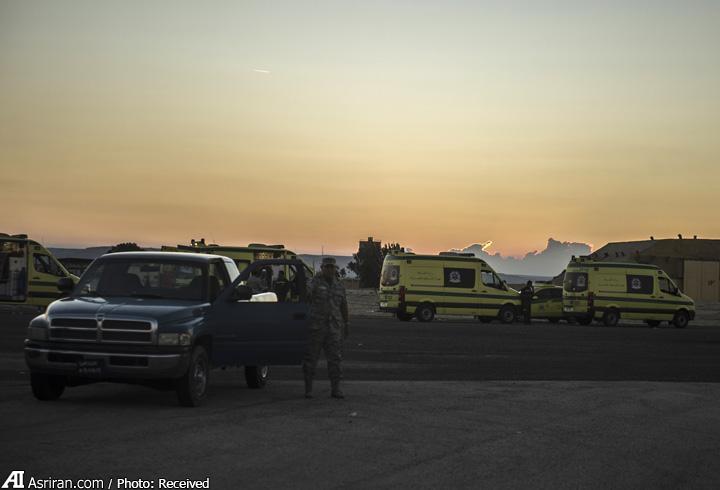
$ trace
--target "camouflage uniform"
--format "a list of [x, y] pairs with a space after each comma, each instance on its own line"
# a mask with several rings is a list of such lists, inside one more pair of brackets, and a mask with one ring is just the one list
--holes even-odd
[[312, 389], [312, 382], [321, 350], [324, 350], [327, 361], [329, 377], [331, 381], [333, 397], [342, 398], [342, 393], [339, 388], [339, 383], [342, 376], [341, 362], [342, 358], [342, 342], [347, 333], [347, 303], [345, 289], [338, 278], [330, 282], [320, 273], [315, 276], [310, 287], [311, 306], [310, 311], [310, 336], [306, 353], [303, 362], [303, 370], [305, 378], [306, 396], [310, 398]]

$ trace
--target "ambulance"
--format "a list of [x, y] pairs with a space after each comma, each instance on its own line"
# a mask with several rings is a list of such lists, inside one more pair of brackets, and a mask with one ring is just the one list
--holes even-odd
[[616, 326], [621, 319], [641, 320], [652, 326], [658, 326], [662, 321], [666, 321], [678, 328], [685, 328], [695, 316], [695, 305], [693, 300], [682, 292], [664, 271], [654, 265], [634, 263], [619, 263], [595, 261], [588, 257], [573, 257], [566, 269], [563, 287], [563, 311], [566, 316], [575, 318], [579, 323], [587, 325], [595, 320], [609, 326]]
[[44, 247], [39, 243], [30, 239], [25, 235], [10, 235], [0, 232], [0, 306], [9, 308], [30, 306], [44, 309], [48, 304], [62, 296], [57, 285], [60, 278], [71, 278], [76, 284], [79, 278], [71, 273]]
[[534, 283], [535, 294], [532, 298], [531, 309], [531, 318], [545, 319], [552, 323], [558, 323], [561, 319], [565, 319], [563, 309], [563, 288], [552, 284]]
[[[297, 259], [297, 254], [287, 249], [282, 245], [269, 245], [257, 243], [252, 243], [247, 246], [228, 246], [213, 244], [206, 244], [204, 239], [197, 240], [191, 239], [190, 245], [162, 246], [161, 251], [198, 253], [220, 255], [233, 259], [240, 273], [253, 262], [260, 260], [283, 259]], [[295, 278], [292, 268], [276, 266], [267, 269], [264, 279], [266, 289], [271, 290], [273, 286], [273, 280], [280, 270], [284, 270], [287, 279], [291, 281]], [[304, 265], [304, 273], [305, 277], [312, 279], [315, 274], [313, 269], [302, 261]]]
[[287, 249], [282, 245], [269, 245], [256, 243], [245, 246], [223, 246], [215, 244], [206, 244], [204, 239], [196, 240], [192, 239], [190, 245], [164, 246], [160, 247], [162, 251], [183, 252], [189, 252], [220, 255], [233, 259], [240, 272], [244, 269], [251, 263], [257, 260], [282, 259], [295, 259], [297, 254]]
[[473, 315], [485, 323], [497, 319], [504, 323], [511, 323], [515, 321], [520, 304], [519, 293], [507, 285], [486, 262], [468, 253], [443, 252], [438, 255], [418, 255], [407, 252], [395, 252], [386, 256], [383, 263], [379, 295], [380, 311], [393, 313], [400, 320], [407, 321], [414, 317], [423, 322], [431, 322], [436, 315]]

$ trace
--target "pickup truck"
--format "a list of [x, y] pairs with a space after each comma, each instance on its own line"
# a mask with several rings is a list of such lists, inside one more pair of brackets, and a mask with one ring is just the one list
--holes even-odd
[[[58, 288], [67, 296], [50, 304], [45, 313], [30, 321], [25, 342], [25, 359], [30, 371], [32, 393], [40, 400], [58, 399], [66, 387], [101, 381], [125, 382], [175, 390], [182, 406], [197, 406], [207, 398], [209, 371], [216, 367], [243, 366], [249, 388], [262, 388], [267, 381], [269, 365], [298, 365], [302, 360], [308, 336], [307, 280], [304, 264], [298, 259], [276, 259], [255, 261], [240, 274], [232, 259], [216, 255], [163, 252], [125, 252], [104, 255], [93, 262], [76, 285], [68, 277], [58, 280]], [[275, 293], [252, 291], [246, 280], [257, 268], [268, 274], [283, 269], [291, 284], [290, 293], [278, 302]]]

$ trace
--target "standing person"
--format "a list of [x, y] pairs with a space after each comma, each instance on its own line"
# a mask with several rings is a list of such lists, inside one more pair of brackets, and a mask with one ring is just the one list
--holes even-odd
[[275, 281], [274, 286], [275, 292], [277, 296], [278, 302], [283, 302], [287, 301], [288, 294], [290, 290], [290, 284], [286, 277], [285, 271], [280, 270]]
[[253, 294], [257, 294], [263, 292], [263, 281], [261, 275], [261, 271], [256, 269], [251, 272], [251, 275], [246, 282], [247, 286], [251, 288]]
[[336, 259], [326, 256], [322, 261], [321, 272], [314, 277], [310, 287], [310, 336], [306, 353], [303, 362], [303, 369], [305, 384], [305, 398], [312, 398], [312, 385], [316, 367], [321, 350], [324, 350], [328, 367], [328, 373], [331, 383], [331, 397], [340, 399], [345, 397], [340, 388], [340, 381], [342, 377], [341, 360], [343, 339], [348, 336], [348, 310], [345, 289], [337, 277]]
[[529, 279], [526, 284], [521, 290], [520, 294], [522, 311], [524, 319], [524, 324], [531, 324], [532, 304], [532, 299], [534, 295], [534, 288], [532, 283]]

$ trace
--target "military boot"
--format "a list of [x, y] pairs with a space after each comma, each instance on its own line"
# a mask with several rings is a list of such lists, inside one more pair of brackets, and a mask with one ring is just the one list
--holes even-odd
[[306, 374], [304, 378], [305, 388], [305, 395], [304, 393], [305, 398], [313, 398], [312, 391], [313, 380], [312, 376]]
[[331, 396], [334, 398], [339, 399], [343, 399], [344, 395], [342, 391], [339, 386], [339, 381], [332, 381], [331, 384]]

